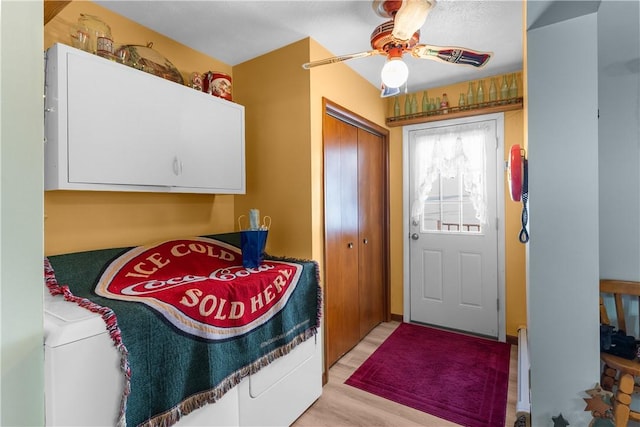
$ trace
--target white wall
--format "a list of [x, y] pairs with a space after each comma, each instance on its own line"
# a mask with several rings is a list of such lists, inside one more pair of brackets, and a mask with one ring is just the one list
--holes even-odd
[[636, 1], [620, 1], [606, 0], [601, 3], [598, 13], [598, 24], [599, 132], [599, 145], [600, 277], [605, 278], [640, 281], [640, 3]]
[[43, 370], [43, 266], [42, 262], [43, 252], [43, 146], [43, 1], [14, 1], [2, 0], [0, 6], [0, 268], [0, 426], [36, 426], [44, 424]]
[[[598, 211], [597, 34], [597, 14], [591, 13], [565, 20], [547, 19], [534, 25], [530, 15], [527, 22], [528, 138], [530, 222], [530, 241], [528, 249], [528, 324], [531, 373], [532, 426], [552, 426], [552, 417], [562, 413], [571, 425], [587, 425], [592, 416], [584, 410], [584, 391], [594, 386], [599, 380], [598, 289], [599, 270]], [[574, 2], [562, 2], [565, 7]]]

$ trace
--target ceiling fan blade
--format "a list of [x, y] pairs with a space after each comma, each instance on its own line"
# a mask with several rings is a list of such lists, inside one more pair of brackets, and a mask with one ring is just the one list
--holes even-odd
[[381, 98], [383, 98], [398, 95], [400, 94], [400, 87], [396, 88], [391, 88], [387, 87], [383, 84], [381, 84]]
[[371, 56], [381, 54], [381, 52], [377, 50], [367, 51], [358, 53], [343, 55], [324, 59], [303, 64], [302, 67], [305, 69], [309, 69], [313, 67], [330, 64], [341, 62], [353, 59], [362, 58]]
[[410, 40], [414, 34], [421, 28], [425, 21], [429, 12], [435, 4], [435, 0], [403, 0], [402, 5], [396, 13], [394, 17], [394, 28], [392, 34], [393, 37], [402, 41]]
[[467, 65], [479, 68], [483, 67], [489, 61], [493, 54], [492, 52], [481, 52], [466, 48], [449, 46], [437, 46], [420, 44], [415, 46], [411, 51], [412, 56], [423, 59], [430, 59], [442, 62]]

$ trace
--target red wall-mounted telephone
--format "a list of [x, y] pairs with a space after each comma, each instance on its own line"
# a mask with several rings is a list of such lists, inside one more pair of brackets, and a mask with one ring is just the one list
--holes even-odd
[[526, 243], [530, 240], [527, 229], [528, 217], [527, 205], [528, 199], [528, 166], [525, 154], [525, 150], [516, 144], [511, 147], [508, 162], [508, 181], [511, 199], [517, 202], [522, 201], [523, 205], [521, 220], [522, 222], [522, 228], [519, 237], [520, 243]]

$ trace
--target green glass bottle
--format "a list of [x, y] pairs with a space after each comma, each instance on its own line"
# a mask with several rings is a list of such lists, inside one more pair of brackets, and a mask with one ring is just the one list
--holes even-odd
[[483, 80], [480, 80], [478, 84], [478, 86], [476, 96], [476, 102], [477, 104], [481, 104], [484, 103], [484, 95]]
[[399, 96], [395, 96], [394, 99], [394, 117], [396, 117], [400, 116], [400, 111]]
[[429, 104], [427, 91], [425, 91], [423, 92], [422, 101], [422, 112], [427, 112], [429, 108]]
[[509, 87], [507, 81], [506, 75], [503, 75], [502, 79], [501, 92], [500, 90], [501, 102], [502, 104], [506, 103], [509, 96]]
[[495, 83], [495, 79], [491, 78], [491, 81], [489, 91], [489, 100], [491, 105], [495, 105], [497, 100], [497, 88]]
[[411, 113], [411, 101], [410, 96], [411, 95], [407, 94], [405, 95], [404, 112], [405, 115], [410, 115]]
[[467, 95], [467, 105], [470, 107], [468, 108], [472, 108], [475, 103], [475, 93], [474, 86], [473, 82], [469, 82], [469, 85]]
[[514, 72], [512, 75], [511, 84], [509, 88], [509, 97], [512, 101], [519, 96], [518, 95], [518, 89], [516, 75]]

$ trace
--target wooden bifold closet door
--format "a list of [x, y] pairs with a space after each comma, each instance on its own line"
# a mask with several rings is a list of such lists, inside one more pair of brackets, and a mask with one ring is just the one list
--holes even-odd
[[326, 366], [330, 366], [351, 349], [379, 323], [388, 319], [387, 274], [387, 160], [384, 136], [377, 134], [329, 114], [325, 114], [324, 120], [325, 228], [325, 290]]

